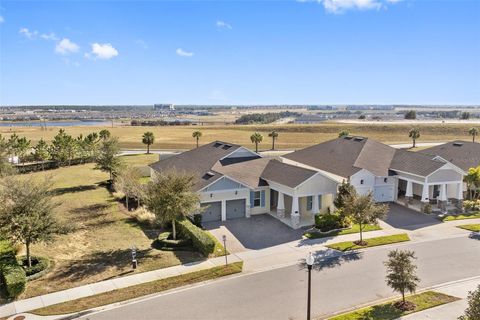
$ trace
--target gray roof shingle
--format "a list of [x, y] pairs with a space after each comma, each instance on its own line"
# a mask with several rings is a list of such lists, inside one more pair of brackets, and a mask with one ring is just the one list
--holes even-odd
[[283, 163], [275, 159], [271, 159], [268, 163], [260, 177], [266, 180], [276, 182], [289, 187], [294, 188], [296, 187], [317, 173], [316, 171], [311, 170], [304, 168]]
[[424, 154], [417, 152], [408, 151], [400, 149], [397, 149], [395, 153], [393, 160], [390, 166], [391, 170], [404, 172], [422, 176], [425, 177], [429, 175], [440, 168], [445, 165], [445, 162], [433, 160], [434, 156]]
[[476, 143], [468, 141], [462, 141], [458, 140], [456, 141], [450, 142], [429, 148], [419, 151], [424, 154], [435, 155], [439, 156], [452, 163], [466, 172], [472, 167], [476, 167], [480, 165], [480, 143]]

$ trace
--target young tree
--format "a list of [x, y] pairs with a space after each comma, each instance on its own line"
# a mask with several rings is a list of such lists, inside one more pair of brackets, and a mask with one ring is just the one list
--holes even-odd
[[348, 198], [355, 193], [355, 188], [348, 182], [343, 181], [341, 185], [339, 186], [337, 194], [334, 200], [334, 204], [337, 209], [342, 209], [344, 208], [346, 199]]
[[199, 140], [202, 135], [202, 132], [200, 131], [195, 131], [192, 133], [192, 137], [196, 139], [196, 146], [198, 149], [199, 144]]
[[470, 113], [468, 112], [463, 112], [462, 111], [461, 116], [460, 118], [463, 120], [467, 120], [470, 119]]
[[17, 156], [17, 142], [19, 138], [19, 136], [14, 133], [10, 136], [10, 137], [6, 144], [7, 148], [7, 154], [10, 156]]
[[154, 134], [151, 132], [145, 132], [142, 137], [142, 143], [147, 145], [147, 154], [150, 154], [150, 144], [151, 146], [154, 142], [154, 138], [155, 140]]
[[402, 294], [402, 303], [395, 305], [403, 310], [411, 310], [414, 305], [407, 304], [405, 297], [406, 292], [414, 293], [420, 281], [416, 274], [416, 270], [417, 268], [413, 261], [416, 257], [413, 251], [394, 250], [389, 252], [388, 256], [388, 260], [384, 262], [387, 269], [386, 282], [393, 290]]
[[267, 135], [272, 138], [272, 150], [275, 150], [275, 142], [279, 135], [277, 131], [275, 131], [275, 130], [271, 132]]
[[250, 138], [252, 143], [255, 143], [255, 152], [259, 153], [258, 152], [258, 144], [262, 142], [263, 138], [263, 137], [260, 133], [256, 132], [253, 134], [252, 134]]
[[182, 174], [170, 171], [155, 176], [151, 182], [147, 185], [145, 195], [143, 200], [148, 210], [155, 214], [158, 221], [163, 224], [167, 222], [172, 222], [172, 233], [173, 239], [176, 239], [176, 233], [175, 220], [184, 218], [193, 213], [198, 209], [199, 201], [199, 195], [191, 190], [195, 181], [195, 177], [190, 175]]
[[57, 135], [53, 139], [49, 149], [50, 157], [51, 155], [52, 160], [56, 161], [63, 165], [68, 161], [69, 166], [71, 161], [75, 154], [76, 146], [76, 142], [74, 138], [67, 134], [64, 129], [60, 129]]
[[416, 146], [416, 141], [419, 137], [420, 139], [420, 132], [418, 128], [412, 128], [409, 132], [409, 136], [412, 140], [412, 147], [415, 148]]
[[41, 161], [42, 163], [42, 170], [44, 170], [44, 161], [48, 160], [49, 156], [48, 147], [48, 145], [45, 140], [41, 139], [40, 139], [37, 144], [34, 148], [34, 156], [37, 161]]
[[98, 150], [99, 136], [96, 132], [95, 132], [88, 134], [84, 139], [85, 148], [87, 152], [90, 159], [89, 160], [95, 159]]
[[475, 291], [470, 291], [468, 295], [467, 302], [468, 300], [468, 307], [465, 311], [465, 313], [463, 316], [459, 317], [459, 320], [471, 320], [480, 319], [480, 284]]
[[0, 134], [0, 178], [6, 176], [10, 175], [14, 173], [14, 169], [10, 164], [8, 161], [8, 144], [5, 138]]
[[122, 192], [125, 196], [126, 200], [126, 204], [127, 210], [130, 210], [129, 203], [129, 199], [133, 199], [137, 200], [138, 205], [138, 199], [141, 198], [142, 190], [142, 185], [139, 180], [142, 178], [142, 174], [136, 167], [130, 167], [125, 170], [119, 172], [114, 181], [114, 187], [116, 191]]
[[465, 183], [466, 182], [469, 193], [469, 196], [471, 200], [476, 199], [477, 197], [477, 190], [480, 186], [480, 166], [479, 166], [475, 168], [470, 168], [467, 174], [464, 178]]
[[0, 184], [0, 229], [1, 233], [14, 243], [23, 243], [26, 247], [26, 254], [29, 267], [31, 264], [30, 246], [36, 243], [48, 241], [57, 233], [59, 229], [57, 221], [54, 216], [54, 208], [58, 205], [52, 201], [52, 194], [50, 190], [51, 184], [47, 179], [40, 181], [33, 178], [25, 179], [26, 178], [7, 177], [2, 180]]
[[16, 151], [16, 156], [17, 154], [19, 158], [19, 162], [22, 161], [25, 156], [27, 152], [31, 147], [31, 141], [26, 139], [26, 137], [22, 137], [17, 139], [15, 147]]
[[105, 140], [111, 137], [111, 135], [110, 131], [106, 129], [102, 129], [99, 133], [99, 135], [100, 139]]
[[350, 135], [350, 132], [347, 130], [343, 130], [339, 132], [338, 137], [340, 138], [345, 137]]
[[473, 127], [471, 128], [470, 128], [468, 132], [472, 137], [472, 142], [475, 142], [475, 139], [478, 134], [479, 134], [479, 130], [477, 128]]
[[379, 219], [384, 217], [388, 211], [388, 205], [381, 204], [377, 204], [374, 200], [373, 196], [371, 192], [365, 195], [360, 195], [354, 192], [350, 196], [346, 198], [343, 210], [344, 215], [348, 216], [353, 222], [359, 225], [360, 240], [354, 243], [358, 245], [366, 245], [366, 243], [363, 239], [363, 230], [364, 226], [368, 224], [372, 224], [377, 225]]
[[415, 110], [411, 110], [407, 112], [404, 117], [406, 119], [416, 119], [416, 112]]
[[95, 170], [96, 169], [109, 173], [110, 178], [109, 179], [111, 183], [118, 172], [122, 164], [121, 159], [117, 155], [120, 149], [118, 143], [118, 138], [114, 137], [112, 138], [108, 138], [101, 141], [98, 154], [95, 160], [96, 164]]

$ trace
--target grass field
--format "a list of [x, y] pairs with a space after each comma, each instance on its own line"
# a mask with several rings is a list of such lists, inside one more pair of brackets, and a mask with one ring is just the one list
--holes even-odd
[[[267, 134], [273, 130], [279, 131], [279, 137], [276, 143], [278, 149], [298, 149], [337, 137], [339, 132], [344, 129], [349, 130], [351, 134], [369, 137], [387, 143], [409, 143], [408, 132], [412, 124], [350, 124], [330, 122], [320, 124], [308, 125], [284, 124], [280, 125], [240, 125], [190, 126], [146, 127], [116, 126], [115, 128], [86, 126], [64, 127], [67, 132], [75, 136], [107, 128], [113, 135], [118, 136], [122, 148], [146, 148], [141, 142], [141, 135], [147, 131], [152, 131], [155, 135], [155, 142], [151, 149], [189, 149], [195, 146], [195, 142], [191, 135], [194, 130], [201, 130], [203, 135], [199, 143], [206, 143], [216, 140], [223, 140], [253, 148], [250, 137], [253, 132], [258, 131], [264, 136], [264, 141], [259, 146], [261, 150], [271, 149], [271, 142]], [[467, 133], [472, 124], [419, 124], [415, 126], [421, 130], [421, 136], [418, 142], [444, 141], [458, 139], [471, 140]], [[35, 144], [41, 137], [49, 141], [58, 131], [60, 127], [49, 127], [47, 132], [35, 127], [0, 127], [0, 134], [8, 136], [14, 132], [18, 135], [25, 136]]]
[[327, 246], [329, 248], [345, 252], [348, 251], [366, 248], [396, 243], [401, 242], [409, 241], [410, 240], [407, 234], [395, 234], [395, 235], [376, 237], [363, 240], [368, 244], [365, 246], [360, 246], [351, 241], [341, 242], [332, 244]]
[[415, 304], [416, 308], [411, 311], [405, 311], [403, 312], [394, 306], [394, 301], [389, 302], [361, 309], [352, 312], [329, 318], [329, 320], [365, 320], [369, 319], [376, 320], [394, 320], [406, 315], [424, 310], [441, 305], [459, 300], [458, 298], [444, 294], [432, 291], [425, 292], [406, 297], [406, 300]]
[[[51, 243], [34, 245], [32, 249], [33, 255], [48, 256], [53, 262], [53, 269], [46, 276], [28, 283], [26, 291], [21, 298], [29, 297], [129, 274], [131, 270], [131, 247], [136, 246], [139, 263], [137, 270], [141, 272], [198, 260], [203, 258], [200, 254], [191, 251], [175, 252], [157, 250], [151, 247], [151, 243], [158, 235], [159, 230], [142, 227], [135, 223], [107, 190], [99, 184], [107, 179], [107, 174], [93, 169], [94, 164], [86, 164], [49, 171], [32, 173], [37, 177], [51, 176], [56, 194], [55, 199], [62, 203], [56, 212], [58, 219], [73, 230], [69, 233], [59, 236]], [[156, 155], [139, 155], [122, 157], [128, 165], [144, 165], [157, 157]]]

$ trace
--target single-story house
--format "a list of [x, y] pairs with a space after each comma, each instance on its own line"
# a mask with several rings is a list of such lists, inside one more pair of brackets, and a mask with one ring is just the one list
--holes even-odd
[[294, 228], [314, 224], [314, 215], [334, 210], [333, 200], [341, 183], [348, 180], [361, 195], [371, 192], [377, 202], [397, 202], [421, 211], [427, 203], [435, 202], [440, 210], [444, 212], [456, 206], [461, 209], [464, 189], [463, 177], [466, 173], [465, 168], [456, 164], [462, 163], [462, 153], [453, 154], [448, 160], [444, 157], [426, 152], [413, 152], [397, 149], [368, 138], [347, 136], [325, 142], [275, 158], [266, 158], [242, 146], [220, 141], [215, 141], [197, 148], [157, 162], [151, 165], [152, 176], [159, 172], [171, 170], [197, 175], [194, 191], [198, 192], [203, 210], [203, 221], [220, 221], [260, 214], [269, 213]]

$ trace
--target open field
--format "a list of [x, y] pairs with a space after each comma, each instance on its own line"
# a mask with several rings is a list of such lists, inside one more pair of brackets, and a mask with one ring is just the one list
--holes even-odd
[[[412, 125], [408, 124], [351, 124], [331, 122], [326, 122], [321, 124], [309, 125], [282, 124], [278, 125], [252, 125], [190, 126], [142, 127], [120, 126], [108, 129], [114, 135], [119, 137], [121, 147], [126, 149], [135, 148], [146, 148], [141, 142], [141, 135], [147, 131], [152, 131], [155, 135], [155, 141], [151, 149], [189, 149], [195, 146], [195, 142], [191, 135], [194, 130], [201, 130], [203, 135], [199, 143], [206, 143], [216, 140], [222, 140], [243, 145], [250, 148], [254, 147], [250, 140], [250, 135], [257, 130], [264, 136], [264, 141], [258, 146], [262, 150], [271, 149], [271, 142], [267, 134], [273, 130], [279, 131], [279, 137], [276, 143], [278, 149], [298, 149], [337, 137], [339, 132], [344, 129], [349, 130], [351, 134], [369, 137], [387, 143], [409, 143], [408, 132]], [[467, 133], [472, 124], [440, 124], [421, 124], [417, 125], [421, 132], [421, 136], [418, 142], [425, 142], [444, 141], [458, 139], [471, 140]], [[0, 134], [8, 136], [14, 132], [18, 135], [25, 136], [35, 144], [41, 137], [49, 141], [58, 131], [59, 127], [48, 127], [47, 131], [32, 127], [1, 127]], [[81, 126], [64, 128], [68, 133], [75, 136], [105, 129], [105, 127]]]
[[[201, 255], [192, 251], [173, 252], [169, 251], [162, 251], [152, 248], [151, 243], [158, 235], [159, 231], [153, 228], [141, 227], [128, 216], [123, 207], [116, 202], [111, 194], [101, 183], [107, 179], [107, 174], [93, 169], [94, 164], [87, 164], [57, 169], [51, 171], [32, 173], [36, 177], [41, 178], [51, 176], [56, 194], [55, 199], [62, 203], [56, 212], [60, 221], [72, 231], [59, 236], [51, 243], [34, 245], [31, 254], [49, 257], [53, 262], [53, 268], [47, 275], [28, 283], [27, 289], [22, 298], [30, 297], [125, 275], [131, 273], [131, 252], [130, 248], [134, 245], [137, 249], [138, 265], [138, 271], [142, 272], [203, 259]], [[129, 165], [143, 165], [150, 162], [157, 155], [139, 155], [123, 157]]]

